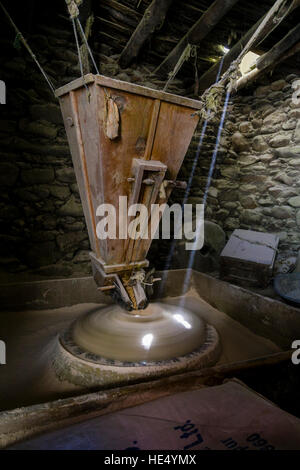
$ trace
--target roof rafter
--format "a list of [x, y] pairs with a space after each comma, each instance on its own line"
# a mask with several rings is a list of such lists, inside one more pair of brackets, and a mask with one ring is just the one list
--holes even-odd
[[[241, 52], [246, 46], [261, 25], [265, 22], [265, 26], [261, 29], [261, 33], [255, 38], [255, 42], [250, 47], [256, 47], [282, 22], [284, 18], [300, 5], [300, 0], [292, 0], [288, 1], [284, 0], [280, 2], [277, 0], [271, 10], [249, 29], [246, 33], [230, 50], [224, 57], [223, 68], [223, 72], [225, 72], [233, 61], [238, 58]], [[220, 61], [218, 61], [199, 78], [199, 90], [203, 92], [211, 85], [214, 83], [220, 65]], [[275, 11], [274, 16], [270, 16], [267, 22], [265, 21], [270, 12], [276, 4], [281, 4], [279, 11], [280, 16], [278, 16], [278, 10]], [[276, 15], [276, 22], [273, 21]]]
[[163, 23], [167, 12], [173, 0], [153, 0], [149, 7], [146, 10], [144, 14], [142, 19], [135, 30], [121, 54], [119, 61], [120, 65], [124, 67], [128, 66], [137, 56], [141, 48], [147, 39], [155, 30], [157, 26]]
[[192, 44], [198, 45], [219, 22], [223, 17], [239, 0], [215, 0], [213, 4], [206, 10], [198, 20], [180, 41], [156, 70], [155, 73], [163, 75], [168, 73], [173, 69], [181, 55], [189, 43]]

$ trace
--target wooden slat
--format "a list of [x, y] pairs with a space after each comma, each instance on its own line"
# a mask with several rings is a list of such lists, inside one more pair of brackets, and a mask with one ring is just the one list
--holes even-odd
[[[100, 85], [120, 90], [126, 91], [143, 96], [145, 96], [176, 104], [194, 109], [201, 109], [202, 105], [200, 101], [187, 98], [165, 92], [152, 89], [138, 85], [114, 79], [100, 75], [87, 74], [84, 78], [86, 83], [90, 83], [94, 81]], [[83, 78], [79, 78], [57, 89], [55, 93], [57, 97], [59, 97], [75, 89], [82, 87], [84, 84]]]
[[163, 23], [167, 12], [173, 0], [153, 0], [149, 7], [147, 8], [143, 17], [136, 29], [129, 40], [120, 57], [119, 62], [122, 67], [126, 67], [137, 57], [140, 50], [147, 39], [155, 30], [157, 26]]
[[161, 103], [159, 99], [156, 99], [154, 103], [151, 118], [148, 136], [145, 150], [144, 157], [145, 160], [149, 160], [151, 157], [152, 150], [154, 141], [155, 133], [159, 115], [160, 107]]
[[82, 136], [78, 115], [78, 105], [75, 92], [70, 92], [70, 98], [63, 97], [60, 101], [61, 108], [64, 119], [64, 122], [72, 157], [75, 172], [81, 199], [90, 240], [91, 246], [95, 253], [99, 256], [99, 248], [97, 240], [95, 222], [93, 215], [94, 213], [94, 209], [90, 193], [90, 186], [86, 164], [86, 158]]
[[126, 27], [125, 26], [118, 23], [113, 22], [101, 17], [97, 16], [96, 19], [100, 21], [100, 27], [101, 29], [104, 24], [111, 33], [111, 29], [113, 29], [125, 36], [127, 36], [127, 37], [131, 35], [132, 31], [130, 28]]
[[138, 22], [142, 16], [141, 13], [134, 9], [130, 8], [122, 3], [115, 0], [101, 0], [100, 5], [101, 6], [105, 5], [116, 11], [120, 11], [123, 15], [135, 18]]

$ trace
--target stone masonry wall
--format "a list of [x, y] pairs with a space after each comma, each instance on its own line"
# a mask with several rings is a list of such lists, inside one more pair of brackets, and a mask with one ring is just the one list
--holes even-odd
[[[296, 254], [300, 247], [300, 104], [293, 100], [292, 96], [295, 91], [293, 84], [300, 76], [288, 74], [282, 67], [271, 77], [265, 76], [259, 79], [257, 84], [237, 94], [230, 102], [220, 144], [213, 180], [210, 188], [206, 218], [222, 227], [228, 237], [235, 228], [248, 229], [278, 234], [280, 238], [279, 253], [277, 257], [277, 270], [286, 270], [295, 259]], [[190, 195], [189, 202], [201, 203], [212, 153], [215, 143], [220, 114], [209, 126], [202, 148]], [[188, 177], [195, 154], [200, 132], [200, 127], [194, 138], [181, 173], [182, 178]]]
[[[0, 237], [1, 241], [0, 264], [3, 280], [16, 279], [19, 273], [31, 273], [39, 276], [54, 277], [85, 274], [89, 272], [88, 254], [89, 244], [81, 204], [59, 106], [57, 101], [27, 52], [22, 47], [19, 52], [12, 45], [12, 41], [7, 39], [10, 35], [5, 33], [1, 40], [1, 79], [5, 80], [7, 91], [7, 104], [0, 107], [0, 184], [1, 188], [0, 201]], [[61, 28], [53, 29], [38, 24], [36, 33], [29, 38], [30, 44], [56, 87], [79, 76], [78, 60], [72, 42], [72, 31]]]

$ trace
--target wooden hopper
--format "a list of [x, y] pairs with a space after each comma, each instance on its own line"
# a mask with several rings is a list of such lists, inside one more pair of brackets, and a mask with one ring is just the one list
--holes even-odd
[[[58, 89], [56, 95], [59, 99], [70, 148], [92, 249], [91, 255], [94, 277], [97, 283], [103, 290], [114, 288], [128, 308], [138, 308], [146, 306], [143, 285], [138, 281], [129, 282], [130, 273], [148, 266], [146, 258], [152, 238], [135, 240], [118, 238], [101, 240], [97, 237], [96, 228], [100, 219], [96, 215], [97, 207], [104, 203], [112, 204], [118, 211], [119, 203], [119, 196], [128, 196], [128, 205], [135, 203], [153, 204], [166, 202], [172, 190], [176, 185], [176, 178], [198, 122], [198, 116], [192, 114], [202, 106], [198, 101], [97, 75], [89, 74]], [[120, 227], [117, 218], [117, 235]]]

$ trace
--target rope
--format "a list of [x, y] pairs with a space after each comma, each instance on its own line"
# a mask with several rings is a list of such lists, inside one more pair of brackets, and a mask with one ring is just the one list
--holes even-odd
[[80, 21], [78, 17], [77, 16], [76, 21], [79, 27], [81, 34], [83, 40], [88, 51], [93, 64], [97, 74], [99, 75], [99, 71], [94, 58], [91, 50], [89, 45], [85, 34]]
[[77, 49], [79, 63], [81, 75], [84, 83], [84, 85], [89, 96], [89, 93], [87, 85], [85, 81], [84, 73], [83, 68], [81, 55], [80, 48], [77, 31], [74, 17], [72, 17], [71, 20], [72, 22], [74, 35]]
[[78, 17], [79, 13], [79, 9], [77, 8], [81, 5], [82, 1], [83, 0], [65, 0], [69, 13], [71, 19]]
[[90, 47], [88, 43], [86, 35], [79, 19], [79, 11], [78, 6], [82, 4], [82, 0], [65, 0], [73, 26], [74, 34], [76, 42], [81, 73], [84, 77], [82, 62], [81, 54], [75, 22], [76, 21], [78, 27], [83, 41], [87, 49], [97, 74], [99, 74], [99, 71], [93, 55]]
[[17, 34], [15, 41], [16, 44], [20, 42], [21, 41], [27, 50], [38, 67], [55, 97], [55, 89], [51, 81], [42, 67], [32, 50], [22, 34], [1, 2], [0, 1], [0, 6], [2, 9], [5, 15], [16, 32]]
[[[78, 15], [79, 17], [79, 11], [78, 7], [82, 2], [82, 0], [65, 0], [67, 5], [70, 16], [72, 22], [74, 35], [77, 49], [79, 63], [81, 75], [88, 95], [88, 100], [90, 100], [90, 93], [86, 83], [84, 73], [81, 52], [79, 41], [78, 37], [76, 23], [79, 30], [83, 41], [85, 45], [90, 56], [92, 62], [97, 74], [99, 75], [99, 71], [97, 65], [90, 47], [88, 43], [87, 38], [80, 21]], [[103, 87], [106, 98], [107, 99], [111, 98], [110, 97], [105, 87]]]
[[185, 61], [189, 59], [191, 56], [195, 56], [196, 52], [196, 46], [189, 44], [188, 43], [176, 64], [173, 70], [169, 75], [169, 77], [162, 91], [166, 91], [170, 84], [174, 79], [177, 74]]

